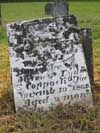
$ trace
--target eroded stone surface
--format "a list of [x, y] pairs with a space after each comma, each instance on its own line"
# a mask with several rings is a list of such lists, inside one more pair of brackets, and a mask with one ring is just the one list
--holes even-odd
[[60, 103], [66, 104], [70, 103], [71, 104], [78, 102], [84, 103], [88, 105], [92, 105], [92, 96], [89, 78], [85, 61], [82, 44], [80, 42], [80, 31], [76, 27], [77, 23], [74, 16], [68, 16], [64, 17], [60, 17], [51, 19], [35, 20], [17, 23], [8, 24], [7, 28], [8, 32], [9, 43], [10, 55], [10, 59], [12, 71], [12, 78], [14, 93], [15, 102], [16, 110], [22, 109], [29, 110], [48, 110], [50, 106], [54, 106]]

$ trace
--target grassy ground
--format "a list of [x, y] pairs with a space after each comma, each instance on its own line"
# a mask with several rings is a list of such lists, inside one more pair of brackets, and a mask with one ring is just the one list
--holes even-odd
[[62, 107], [62, 105], [61, 105], [54, 110], [56, 111], [52, 111], [48, 113], [41, 114], [29, 112], [27, 113], [22, 113], [14, 114], [14, 108], [13, 97], [11, 91], [10, 78], [9, 69], [10, 71], [9, 60], [8, 45], [7, 41], [6, 32], [6, 24], [13, 21], [18, 21], [28, 19], [40, 18], [45, 17], [43, 9], [46, 3], [46, 2], [35, 2], [31, 3], [18, 3], [2, 4], [3, 24], [3, 25], [0, 29], [0, 133], [12, 133], [10, 132], [18, 133], [22, 133], [20, 132], [27, 133], [33, 132], [46, 133], [69, 133], [73, 132], [78, 133], [82, 131], [84, 133], [99, 133], [100, 131], [100, 2], [70, 2], [70, 14], [72, 14], [76, 15], [79, 23], [80, 28], [81, 27], [87, 27], [92, 29], [93, 33], [93, 44], [94, 64], [95, 84], [94, 88], [96, 103], [95, 107], [91, 109], [86, 108], [82, 106], [77, 105], [72, 108], [73, 107]]

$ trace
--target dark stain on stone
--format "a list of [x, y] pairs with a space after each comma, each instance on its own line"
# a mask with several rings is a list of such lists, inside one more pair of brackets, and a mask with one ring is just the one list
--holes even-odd
[[[68, 39], [70, 34], [73, 33], [79, 33], [79, 30], [74, 28], [69, 28], [69, 30], [64, 32], [63, 35], [66, 39]], [[74, 35], [74, 37], [75, 37], [75, 36]]]
[[65, 26], [67, 21], [68, 22], [70, 22], [68, 23], [73, 24], [77, 26], [77, 21], [75, 16], [73, 15], [71, 15], [63, 18], [64, 24]]

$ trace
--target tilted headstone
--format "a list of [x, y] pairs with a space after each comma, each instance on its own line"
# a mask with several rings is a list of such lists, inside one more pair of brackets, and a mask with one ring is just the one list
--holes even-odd
[[81, 31], [77, 28], [77, 22], [74, 16], [68, 15], [70, 16], [63, 16], [55, 18], [44, 19], [28, 21], [25, 21], [17, 23], [8, 24], [7, 27], [9, 41], [10, 57], [12, 76], [12, 81], [14, 90], [14, 94], [16, 110], [24, 109], [25, 110], [35, 110], [33, 111], [42, 110], [49, 110], [50, 107], [55, 106], [60, 103], [65, 104], [83, 103], [89, 106], [93, 104], [91, 88], [85, 59], [84, 54], [83, 47], [80, 39], [81, 39], [80, 35]]

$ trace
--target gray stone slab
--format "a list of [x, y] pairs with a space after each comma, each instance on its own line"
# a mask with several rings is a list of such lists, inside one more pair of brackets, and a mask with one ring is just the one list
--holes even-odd
[[86, 61], [86, 63], [87, 67], [90, 80], [91, 85], [94, 85], [94, 77], [93, 62], [93, 53], [92, 38], [92, 34], [91, 29], [87, 28], [82, 28], [80, 32], [80, 39], [83, 46], [84, 53]]
[[65, 1], [67, 0], [55, 0], [54, 4], [53, 15], [55, 17], [64, 16], [68, 15], [69, 7], [67, 2]]
[[10, 58], [12, 78], [16, 111], [21, 109], [38, 111], [36, 110], [49, 110], [53, 105], [54, 107], [60, 103], [64, 104], [68, 104], [81, 103], [89, 106], [93, 105], [91, 88], [85, 59], [83, 50], [82, 43], [80, 43], [80, 31], [76, 28], [77, 22], [74, 16], [67, 16], [63, 17], [57, 17], [59, 18], [37, 20], [25, 21], [17, 23], [8, 24], [7, 27], [9, 43]]
[[55, 0], [54, 3], [47, 3], [45, 6], [45, 13], [46, 15], [50, 15], [54, 17], [64, 16], [68, 15], [69, 11], [69, 6], [67, 1], [65, 0]]

